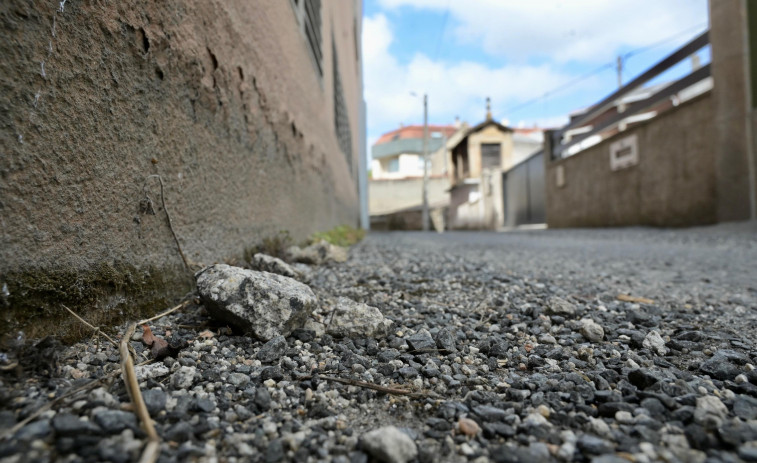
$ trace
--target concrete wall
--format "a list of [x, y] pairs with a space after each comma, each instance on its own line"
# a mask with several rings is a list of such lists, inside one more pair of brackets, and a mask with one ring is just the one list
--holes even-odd
[[[370, 180], [369, 185], [369, 209], [371, 215], [381, 215], [416, 206], [422, 205], [422, 188], [423, 182], [422, 178], [411, 178], [407, 179], [385, 180]], [[428, 197], [429, 203], [432, 207], [441, 203], [448, 203], [449, 197], [447, 191], [449, 187], [449, 180], [445, 177], [429, 178], [428, 189]]]
[[[207, 263], [242, 256], [243, 249], [280, 230], [289, 230], [296, 239], [339, 224], [358, 225], [357, 154], [359, 150], [361, 89], [359, 53], [360, 1], [324, 0], [322, 10], [323, 76], [319, 75], [290, 1], [249, 2], [244, 0], [176, 1], [68, 2], [59, 10], [59, 2], [12, 0], [1, 5], [0, 75], [0, 283], [9, 289], [0, 299], [8, 327], [12, 328], [28, 318], [59, 314], [61, 302], [116, 314], [126, 307], [148, 306], [159, 310], [167, 300], [184, 294], [188, 281], [161, 207], [159, 185], [150, 175], [161, 174], [165, 185], [165, 199], [182, 246], [191, 261]], [[344, 154], [336, 137], [332, 36], [337, 56], [353, 151]]]
[[[714, 223], [717, 218], [717, 184], [715, 172], [715, 130], [712, 123], [713, 97], [708, 93], [647, 122], [640, 124], [574, 156], [554, 162], [546, 161], [546, 189], [547, 223], [549, 227], [581, 227], [642, 225], [663, 226], [687, 226]], [[637, 165], [613, 172], [610, 168], [609, 146], [615, 141], [632, 135], [638, 136], [639, 161]], [[564, 170], [565, 184], [562, 188], [557, 186], [556, 178], [559, 167]]]
[[[756, 78], [749, 73], [749, 33], [757, 35], [757, 30], [748, 31], [747, 0], [710, 0], [710, 36], [712, 51], [712, 67], [715, 84], [713, 91], [713, 101], [716, 144], [716, 164], [718, 196], [718, 221], [757, 219], [757, 190], [755, 186], [755, 167], [757, 163], [757, 147], [754, 135], [757, 131], [757, 118], [751, 104], [751, 80]], [[755, 7], [751, 5], [752, 14], [757, 14]]]

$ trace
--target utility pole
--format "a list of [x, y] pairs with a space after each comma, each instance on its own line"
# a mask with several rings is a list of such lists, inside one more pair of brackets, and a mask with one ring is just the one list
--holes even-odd
[[428, 167], [428, 120], [427, 97], [425, 93], [423, 98], [424, 112], [423, 148], [423, 184], [422, 199], [423, 203], [422, 216], [422, 231], [429, 231], [429, 215], [428, 192], [428, 182], [429, 178]]
[[617, 77], [618, 89], [622, 88], [623, 84], [622, 83], [623, 59], [622, 56], [618, 55], [617, 58], [617, 66], [616, 64]]

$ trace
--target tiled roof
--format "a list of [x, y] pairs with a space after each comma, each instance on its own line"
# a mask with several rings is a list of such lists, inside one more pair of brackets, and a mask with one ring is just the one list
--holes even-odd
[[[408, 125], [382, 135], [373, 146], [401, 139], [422, 139], [424, 127], [423, 125]], [[431, 139], [434, 132], [442, 132], [447, 137], [451, 136], [458, 129], [453, 125], [428, 125], [429, 135]]]

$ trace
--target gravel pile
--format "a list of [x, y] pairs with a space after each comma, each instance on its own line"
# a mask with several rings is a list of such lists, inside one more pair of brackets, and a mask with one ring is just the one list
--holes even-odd
[[[218, 322], [200, 301], [150, 324], [154, 334], [183, 347], [176, 356], [136, 367], [146, 403], [162, 441], [160, 461], [490, 462], [674, 462], [757, 461], [757, 235], [717, 229], [668, 232], [643, 230], [550, 232], [522, 234], [374, 234], [352, 249], [346, 263], [275, 265], [258, 256], [258, 266], [286, 269], [317, 296], [316, 310], [301, 324], [288, 311], [275, 328], [267, 321], [262, 339], [231, 330], [233, 319]], [[104, 340], [90, 340], [49, 354], [49, 345], [38, 345], [40, 364], [18, 376], [5, 371], [0, 390], [0, 429], [9, 429], [48, 402], [101, 377], [104, 382], [62, 401], [0, 442], [0, 461], [137, 461], [145, 439], [120, 378], [112, 374], [119, 366], [118, 350]], [[131, 342], [140, 362], [152, 357], [138, 333]], [[278, 311], [286, 282], [275, 276], [277, 294], [265, 302]], [[261, 283], [255, 279], [244, 290], [260, 299]], [[308, 290], [294, 285], [303, 300], [311, 300]], [[211, 311], [218, 311], [220, 296], [216, 293]], [[620, 294], [634, 296], [628, 301], [618, 300]], [[292, 301], [292, 314], [303, 308]]]

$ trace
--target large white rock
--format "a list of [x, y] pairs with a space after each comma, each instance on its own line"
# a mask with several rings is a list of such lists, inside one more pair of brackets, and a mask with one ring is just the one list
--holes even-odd
[[392, 324], [391, 320], [385, 318], [379, 310], [375, 307], [369, 306], [363, 303], [358, 303], [350, 299], [341, 296], [337, 301], [333, 314], [330, 321], [327, 326], [327, 332], [332, 335], [338, 337], [372, 337], [374, 338], [383, 337], [387, 335]]
[[405, 463], [413, 459], [417, 456], [417, 447], [415, 443], [409, 436], [393, 426], [388, 426], [379, 428], [362, 435], [360, 440], [363, 450], [377, 460], [386, 463]]
[[266, 341], [280, 335], [287, 336], [295, 329], [303, 326], [308, 317], [317, 306], [317, 298], [308, 286], [290, 278], [275, 274], [244, 269], [222, 264], [216, 264], [200, 271], [195, 275], [198, 289], [201, 299], [211, 316]]

